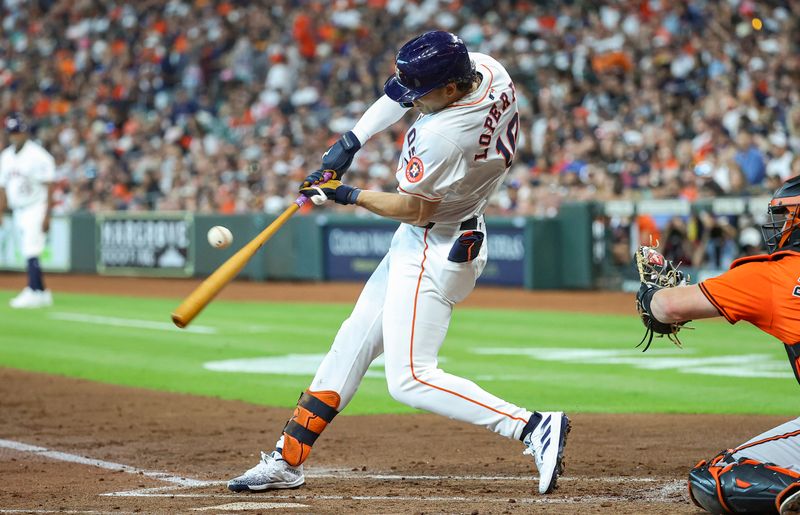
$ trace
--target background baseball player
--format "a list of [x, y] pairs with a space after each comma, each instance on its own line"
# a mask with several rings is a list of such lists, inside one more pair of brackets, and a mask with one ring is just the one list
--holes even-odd
[[28, 127], [21, 115], [15, 113], [6, 117], [4, 124], [11, 144], [0, 154], [0, 214], [4, 212], [7, 204], [13, 212], [13, 222], [21, 237], [21, 250], [26, 260], [28, 284], [9, 304], [14, 308], [38, 308], [52, 305], [52, 296], [50, 291], [45, 288], [39, 257], [45, 248], [46, 234], [49, 230], [51, 210], [53, 203], [53, 183], [55, 176], [55, 162], [53, 157], [40, 145], [28, 137]]
[[[487, 261], [487, 232], [482, 216], [491, 193], [503, 178], [514, 156], [519, 119], [514, 85], [505, 69], [490, 56], [468, 52], [463, 42], [451, 33], [437, 31], [424, 34], [403, 45], [396, 58], [396, 74], [385, 83], [383, 96], [370, 107], [351, 132], [346, 134], [324, 154], [322, 169], [307, 177], [300, 190], [306, 196], [322, 195], [341, 204], [356, 204], [380, 215], [401, 221], [386, 255], [365, 286], [350, 317], [342, 325], [308, 390], [303, 393], [273, 452], [263, 454], [260, 463], [227, 484], [234, 491], [297, 487], [304, 482], [302, 465], [323, 428], [350, 402], [371, 362], [383, 353], [389, 393], [398, 401], [448, 417], [486, 427], [506, 437], [523, 440], [526, 454], [533, 455], [539, 472], [539, 493], [551, 492], [562, 469], [562, 457], [569, 421], [562, 412], [531, 412], [488, 393], [472, 382], [438, 369], [437, 355], [446, 335], [453, 307], [471, 292]], [[412, 104], [421, 113], [406, 135], [396, 174], [399, 193], [363, 191], [340, 182], [358, 149], [373, 135], [398, 121]], [[318, 185], [324, 171], [334, 172], [334, 179]]]
[[[762, 227], [769, 254], [744, 257], [734, 261], [728, 272], [697, 285], [663, 288], [661, 278], [681, 279], [671, 263], [651, 249], [644, 247], [636, 257], [643, 262], [643, 283], [637, 295], [637, 303], [648, 330], [673, 337], [682, 324], [691, 319], [723, 316], [731, 323], [747, 321], [783, 342], [795, 375], [800, 383], [800, 175], [789, 180], [777, 190], [768, 207], [770, 221]], [[800, 417], [769, 430], [737, 447], [722, 452], [709, 461], [702, 460], [689, 474], [689, 492], [695, 504], [713, 513], [774, 513], [780, 506], [781, 514], [800, 511]]]

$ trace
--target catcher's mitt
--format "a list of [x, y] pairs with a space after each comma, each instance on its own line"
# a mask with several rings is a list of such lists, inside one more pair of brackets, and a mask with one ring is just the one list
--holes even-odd
[[646, 328], [645, 334], [637, 348], [646, 342], [643, 352], [649, 348], [656, 333], [661, 337], [665, 335], [678, 347], [682, 346], [677, 334], [687, 321], [671, 323], [664, 323], [657, 320], [652, 314], [650, 307], [651, 300], [656, 291], [661, 289], [684, 285], [688, 282], [681, 271], [662, 255], [653, 248], [646, 246], [640, 246], [636, 253], [636, 263], [639, 274], [641, 285], [636, 297], [636, 308]]

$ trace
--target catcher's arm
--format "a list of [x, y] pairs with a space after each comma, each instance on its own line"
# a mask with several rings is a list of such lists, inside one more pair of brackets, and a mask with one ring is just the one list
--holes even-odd
[[722, 316], [719, 312], [703, 293], [698, 285], [689, 285], [682, 287], [659, 289], [652, 297], [650, 307], [652, 316], [659, 321], [666, 323], [670, 323]]

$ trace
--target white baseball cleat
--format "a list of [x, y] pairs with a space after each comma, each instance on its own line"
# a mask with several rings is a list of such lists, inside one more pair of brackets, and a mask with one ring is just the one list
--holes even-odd
[[556, 487], [557, 479], [564, 471], [563, 456], [567, 435], [571, 428], [569, 418], [562, 412], [540, 412], [542, 418], [538, 425], [525, 439], [523, 443], [527, 446], [523, 454], [532, 455], [539, 473], [539, 494], [545, 494], [552, 492]]
[[800, 489], [782, 501], [780, 507], [779, 511], [780, 515], [800, 515]]
[[50, 290], [39, 291], [33, 290], [29, 287], [27, 287], [14, 298], [9, 303], [12, 308], [19, 309], [32, 309], [52, 306], [53, 302]]
[[53, 301], [52, 294], [50, 290], [44, 290], [36, 293], [40, 294], [39, 295], [40, 307], [49, 307], [53, 305]]
[[9, 303], [12, 308], [21, 309], [30, 309], [35, 308], [48, 307], [53, 304], [52, 295], [49, 290], [39, 291], [32, 290], [30, 287], [26, 287], [15, 297]]
[[273, 489], [287, 489], [299, 487], [304, 484], [304, 477], [302, 464], [298, 467], [291, 467], [282, 457], [277, 450], [270, 453], [261, 452], [261, 461], [242, 475], [228, 481], [228, 488], [233, 492], [252, 491], [261, 491]]

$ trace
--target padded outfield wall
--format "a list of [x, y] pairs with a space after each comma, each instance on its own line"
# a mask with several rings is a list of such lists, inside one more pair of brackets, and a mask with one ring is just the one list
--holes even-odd
[[[562, 205], [557, 216], [551, 218], [523, 217], [508, 218], [488, 217], [487, 221], [490, 260], [480, 280], [482, 284], [533, 289], [629, 289], [635, 280], [635, 272], [624, 254], [631, 255], [640, 236], [636, 217], [643, 214], [663, 228], [671, 220], [704, 211], [718, 217], [750, 216], [757, 219], [766, 206], [766, 199], [725, 198], [691, 204], [682, 200], [621, 201], [606, 203], [573, 203]], [[113, 212], [97, 214], [83, 213], [55, 217], [42, 261], [45, 271], [144, 276], [205, 277], [274, 220], [273, 215], [257, 214], [223, 216], [187, 213], [138, 213]], [[291, 218], [244, 268], [239, 277], [251, 280], [308, 280], [365, 281], [388, 249], [397, 223], [375, 217], [319, 213]], [[24, 261], [19, 250], [19, 236], [7, 215], [0, 229], [0, 270], [24, 270]], [[223, 250], [212, 249], [207, 243], [206, 232], [214, 225], [227, 226], [235, 236], [233, 246]], [[689, 270], [701, 278], [718, 273], [716, 269]], [[617, 241], [621, 234], [626, 237], [626, 242]]]

